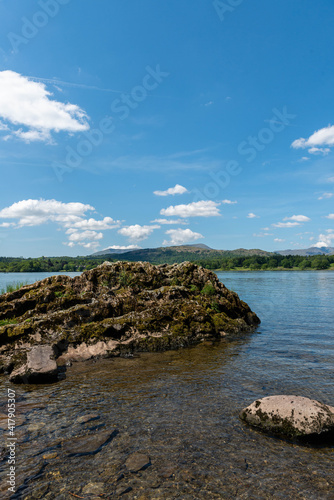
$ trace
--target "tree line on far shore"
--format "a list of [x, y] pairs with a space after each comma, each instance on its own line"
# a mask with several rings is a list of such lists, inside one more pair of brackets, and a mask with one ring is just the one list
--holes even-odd
[[[261, 256], [257, 255], [247, 256], [220, 256], [216, 253], [211, 256], [208, 255], [202, 256], [197, 253], [183, 252], [153, 253], [144, 259], [154, 264], [168, 263], [166, 264], [179, 263], [188, 260], [212, 270], [324, 270], [334, 268], [334, 255], [298, 256], [294, 255], [284, 256], [277, 254], [273, 254], [270, 256]], [[0, 272], [81, 272], [85, 270], [92, 269], [106, 260], [112, 262], [120, 260], [135, 260], [132, 256], [125, 254], [119, 255], [96, 257], [50, 257], [30, 258], [26, 259], [20, 258], [16, 258], [0, 257]]]

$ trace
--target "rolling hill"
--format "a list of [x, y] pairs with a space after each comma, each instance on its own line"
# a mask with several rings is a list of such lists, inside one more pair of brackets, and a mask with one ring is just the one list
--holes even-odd
[[185, 245], [166, 247], [152, 248], [118, 252], [111, 250], [107, 250], [94, 253], [90, 257], [94, 258], [103, 256], [121, 260], [136, 261], [146, 261], [157, 264], [174, 262], [177, 263], [182, 262], [186, 260], [191, 261], [195, 261], [202, 258], [212, 258], [231, 257], [242, 256], [242, 257], [255, 255], [266, 256], [270, 256], [274, 253], [264, 251], [259, 249], [237, 249], [232, 251], [228, 250], [215, 250], [203, 244]]

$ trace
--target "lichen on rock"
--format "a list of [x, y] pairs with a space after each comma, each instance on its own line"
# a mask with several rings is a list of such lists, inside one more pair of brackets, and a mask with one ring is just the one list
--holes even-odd
[[241, 301], [237, 294], [227, 289], [218, 279], [214, 273], [190, 262], [180, 264], [155, 266], [146, 262], [107, 262], [74, 278], [66, 276], [53, 276], [10, 293], [0, 296], [0, 334], [0, 366], [8, 373], [19, 367], [22, 362], [16, 361], [34, 346], [48, 345], [52, 347], [58, 365], [99, 356], [112, 356], [139, 351], [154, 351], [178, 348], [196, 343], [208, 337], [219, 338], [242, 331], [246, 332], [254, 329], [261, 322], [245, 302]]
[[255, 401], [249, 406], [241, 411], [240, 418], [250, 425], [264, 432], [277, 435], [284, 438], [308, 442], [324, 442], [331, 443], [334, 439], [334, 408], [317, 401], [305, 397], [290, 395], [277, 395], [263, 398]]

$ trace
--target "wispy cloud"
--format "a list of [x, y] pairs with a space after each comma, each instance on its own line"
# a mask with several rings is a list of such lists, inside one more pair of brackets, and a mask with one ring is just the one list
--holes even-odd
[[119, 245], [112, 245], [102, 250], [111, 250], [109, 249], [118, 250], [134, 250], [143, 248], [139, 246], [134, 244], [129, 245], [125, 246]]
[[188, 224], [188, 221], [180, 219], [165, 219], [159, 218], [161, 219], [156, 219], [151, 221], [151, 223], [155, 224], [154, 223], [162, 225], [173, 225], [177, 224], [177, 225], [181, 224], [183, 225]]
[[290, 217], [286, 217], [282, 220], [287, 221], [304, 222], [309, 222], [311, 219], [309, 217], [302, 215], [294, 215]]
[[276, 228], [290, 228], [302, 225], [298, 222], [279, 222], [271, 225]]
[[237, 201], [233, 201], [226, 199], [225, 199], [220, 203], [225, 204], [237, 204]]
[[260, 217], [255, 214], [251, 212], [251, 214], [250, 212], [247, 216], [247, 218], [253, 219], [251, 218], [258, 218]]
[[119, 90], [108, 88], [104, 88], [96, 86], [78, 83], [65, 81], [54, 78], [42, 78], [33, 76], [28, 78], [31, 80], [38, 82], [55, 85], [58, 86], [65, 86], [84, 89], [88, 90], [92, 90], [104, 92], [117, 93], [117, 94], [125, 92], [124, 90]]
[[309, 149], [308, 152], [313, 155], [320, 155], [325, 156], [329, 154], [330, 150], [329, 148], [323, 148], [313, 147]]
[[319, 198], [318, 196], [318, 200], [329, 199], [333, 197], [334, 195], [334, 193], [327, 192], [323, 193]]
[[200, 152], [192, 153], [183, 152], [162, 156], [120, 156], [112, 160], [102, 162], [96, 166], [104, 170], [116, 169], [129, 170], [154, 171], [161, 172], [165, 171], [169, 172], [174, 171], [215, 171], [222, 166], [222, 162], [218, 160], [210, 159], [200, 156]]
[[183, 194], [188, 192], [188, 191], [184, 186], [177, 184], [175, 186], [167, 189], [168, 190], [162, 191], [154, 191], [154, 194], [157, 196], [166, 196], [170, 195]]

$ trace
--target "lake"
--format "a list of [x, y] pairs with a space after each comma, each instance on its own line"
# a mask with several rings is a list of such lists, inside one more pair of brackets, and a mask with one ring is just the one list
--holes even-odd
[[[162, 353], [144, 353], [129, 359], [117, 358], [73, 364], [67, 371], [67, 378], [59, 383], [46, 386], [12, 386], [5, 377], [1, 377], [2, 393], [0, 412], [5, 412], [5, 398], [8, 387], [15, 387], [19, 414], [25, 422], [17, 430], [17, 494], [14, 498], [35, 499], [102, 498], [157, 499], [301, 499], [314, 500], [334, 498], [334, 466], [333, 447], [311, 448], [285, 442], [259, 433], [245, 426], [238, 418], [240, 410], [258, 398], [276, 394], [294, 394], [313, 398], [334, 406], [334, 334], [333, 321], [334, 273], [329, 271], [303, 272], [228, 272], [218, 273], [219, 279], [246, 301], [263, 321], [255, 333], [238, 335], [232, 341], [206, 342], [196, 347]], [[69, 456], [60, 445], [62, 440], [69, 442], [77, 435], [88, 436], [93, 432], [99, 433], [107, 429], [118, 434], [95, 455]], [[127, 472], [124, 464], [130, 454], [136, 451], [148, 455], [152, 465], [137, 473]], [[43, 273], [19, 274], [0, 274], [0, 288], [9, 282], [41, 279]], [[0, 473], [3, 481], [0, 491], [5, 494], [4, 478], [8, 470], [7, 462], [2, 461]], [[100, 418], [81, 424], [80, 417], [88, 413], [95, 414]]]

